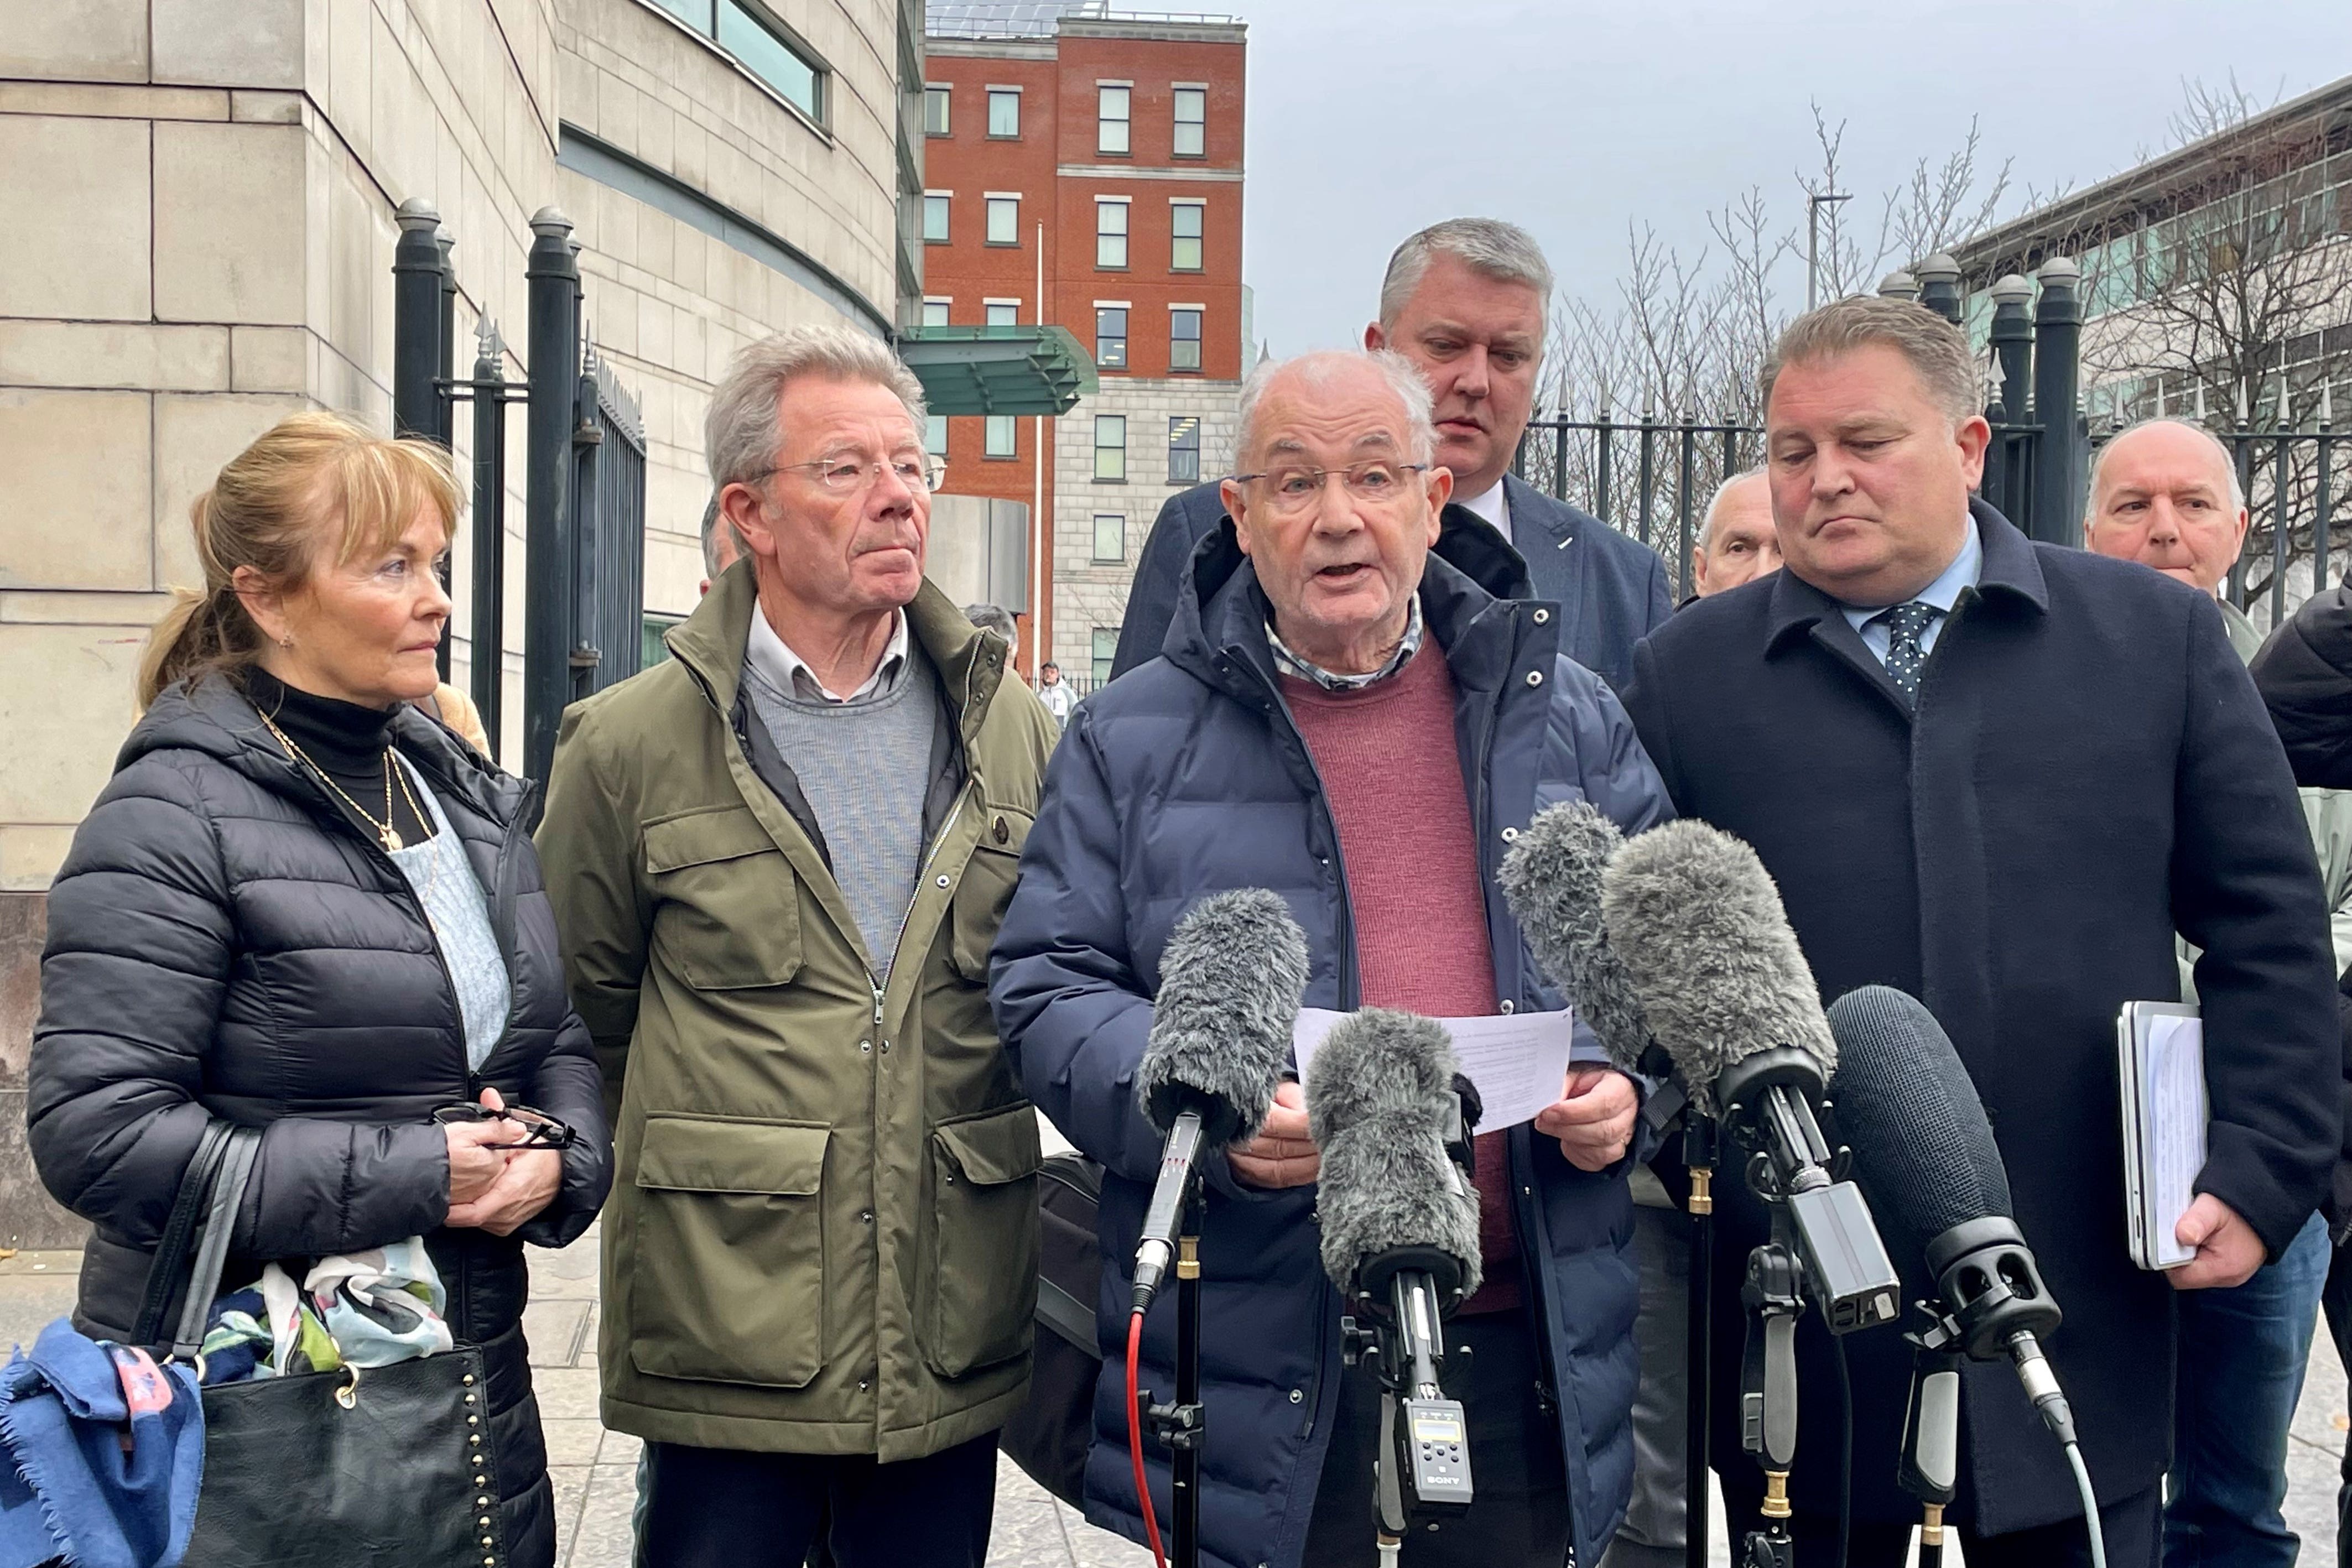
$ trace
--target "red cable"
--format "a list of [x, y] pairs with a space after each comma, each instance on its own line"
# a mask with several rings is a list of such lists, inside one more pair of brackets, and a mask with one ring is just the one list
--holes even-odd
[[1131, 1316], [1128, 1338], [1126, 1364], [1127, 1408], [1130, 1455], [1147, 1540], [1158, 1568], [1167, 1568], [1167, 1562], [1158, 1529], [1144, 1462], [1139, 1414], [1139, 1356], [1144, 1314], [1139, 1311]]

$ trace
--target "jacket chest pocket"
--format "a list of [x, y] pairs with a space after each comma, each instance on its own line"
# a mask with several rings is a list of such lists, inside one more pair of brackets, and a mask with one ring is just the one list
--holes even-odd
[[1032, 823], [1032, 816], [1013, 807], [986, 806], [980, 835], [952, 904], [950, 962], [957, 973], [969, 983], [983, 987], [988, 984], [990, 953], [1019, 879], [1020, 860]]
[[940, 1375], [951, 1378], [1016, 1357], [1029, 1349], [1035, 1306], [1037, 1260], [1036, 1174], [1042, 1160], [1035, 1109], [1024, 1103], [937, 1127], [930, 1137], [930, 1209], [925, 1258], [929, 1284], [922, 1298], [921, 1330], [926, 1362]]
[[659, 1115], [646, 1122], [635, 1179], [638, 1199], [630, 1287], [631, 1355], [640, 1371], [654, 1376], [786, 1388], [805, 1387], [823, 1367], [824, 1247], [822, 1186], [827, 1127], [721, 1118]]
[[648, 823], [644, 839], [646, 876], [655, 901], [652, 944], [670, 971], [698, 989], [730, 989], [789, 984], [802, 967], [797, 880], [789, 862], [748, 808], [731, 806]]

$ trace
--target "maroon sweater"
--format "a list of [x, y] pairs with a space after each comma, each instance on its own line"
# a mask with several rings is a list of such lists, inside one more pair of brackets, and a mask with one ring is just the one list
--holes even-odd
[[[1402, 670], [1371, 686], [1341, 694], [1286, 675], [1282, 691], [1318, 770], [1337, 830], [1352, 910], [1361, 1002], [1442, 1018], [1491, 1015], [1497, 1005], [1475, 834], [1454, 729], [1455, 690], [1443, 650], [1429, 639]], [[1504, 1135], [1499, 1131], [1477, 1136], [1476, 1168], [1485, 1284], [1462, 1310], [1472, 1312], [1513, 1310], [1519, 1301]]]

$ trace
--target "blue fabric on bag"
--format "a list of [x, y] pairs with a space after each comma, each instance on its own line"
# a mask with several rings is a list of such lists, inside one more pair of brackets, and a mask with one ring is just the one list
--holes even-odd
[[[79, 1568], [178, 1568], [192, 1531], [202, 1476], [204, 1427], [199, 1390], [191, 1368], [154, 1364], [139, 1353], [86, 1337], [61, 1318], [44, 1328], [28, 1356], [20, 1347], [0, 1375], [0, 1568], [30, 1568], [60, 1555]], [[126, 1398], [126, 1376], [143, 1389], [141, 1398]]]

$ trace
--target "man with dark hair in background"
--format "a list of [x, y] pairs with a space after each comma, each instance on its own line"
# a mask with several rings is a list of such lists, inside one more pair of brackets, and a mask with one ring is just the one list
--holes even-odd
[[[1624, 685], [1634, 643], [1666, 619], [1673, 609], [1664, 564], [1655, 551], [1562, 501], [1545, 496], [1507, 472], [1533, 409], [1554, 279], [1540, 249], [1524, 229], [1493, 219], [1457, 217], [1411, 235], [1391, 256], [1381, 291], [1378, 319], [1364, 329], [1365, 348], [1395, 350], [1414, 364], [1431, 391], [1438, 439], [1436, 462], [1452, 473], [1454, 499], [1442, 520], [1444, 534], [1481, 525], [1513, 546], [1525, 561], [1532, 597], [1559, 606], [1561, 650], [1617, 688]], [[1160, 654], [1191, 560], [1202, 541], [1225, 524], [1225, 503], [1214, 481], [1182, 492], [1164, 504], [1139, 558], [1111, 671], [1115, 678]]]
[[[1989, 439], [1975, 360], [1961, 331], [1916, 304], [1862, 297], [1823, 307], [1790, 325], [1765, 371], [1767, 457], [1783, 570], [1767, 583], [1691, 604], [1639, 647], [1626, 704], [1680, 810], [1748, 839], [1776, 882], [1825, 999], [1875, 982], [1916, 995], [1947, 1030], [1981, 1098], [2010, 1176], [2017, 1219], [2066, 1319], [2044, 1348], [2073, 1405], [2112, 1563], [2147, 1568], [2160, 1548], [2161, 1480], [2171, 1458], [2172, 1366], [2175, 1292], [2239, 1284], [2292, 1244], [2325, 1190], [2338, 1143], [2338, 1042], [2321, 887], [2284, 757], [2210, 596], [2126, 562], [2032, 541], [1972, 494]], [[2175, 1235], [2196, 1256], [2166, 1275], [2135, 1269], [2128, 1249], [2114, 1043], [2120, 1007], [2179, 995], [2176, 933], [2199, 946], [2210, 1149]], [[2066, 1464], [2007, 1365], [1964, 1366], [1957, 1523], [1969, 1561], [2021, 1568], [2088, 1563], [2081, 1503]], [[1900, 1564], [1920, 1509], [1895, 1482], [1913, 1353], [1884, 1329], [1846, 1337], [1853, 1393], [1852, 1568]], [[1840, 1444], [1807, 1439], [1789, 1484], [1801, 1563], [1836, 1556]], [[1735, 1531], [1756, 1521], [1764, 1489], [1727, 1396], [1713, 1439]], [[1717, 1185], [1718, 1277], [1739, 1278], [1767, 1218], [1742, 1180]], [[1744, 1327], [1737, 1290], [1717, 1292], [1716, 1387], [1737, 1388]], [[1797, 1328], [1801, 1386], [1834, 1389], [1838, 1371], [1818, 1312]], [[1927, 1294], [1916, 1239], [1888, 1237], [1909, 1301]]]

